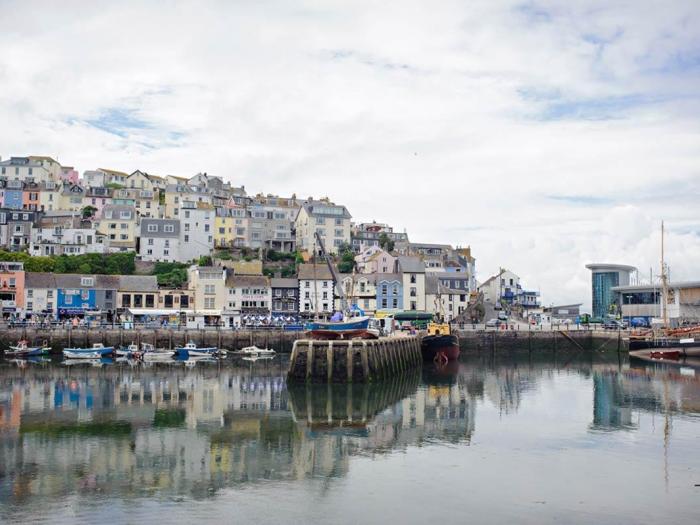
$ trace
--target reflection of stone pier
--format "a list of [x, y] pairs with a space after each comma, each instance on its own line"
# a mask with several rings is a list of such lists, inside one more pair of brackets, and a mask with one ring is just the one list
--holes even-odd
[[385, 380], [370, 384], [347, 384], [343, 385], [319, 384], [288, 384], [288, 391], [291, 408], [296, 421], [306, 423], [317, 428], [332, 428], [336, 427], [363, 428], [379, 413], [394, 404], [415, 393], [418, 387], [420, 376], [419, 371], [414, 369]]
[[422, 362], [420, 340], [417, 336], [407, 336], [405, 337], [386, 337], [373, 340], [339, 340], [331, 341], [303, 339], [295, 341], [292, 353], [288, 379], [293, 382], [311, 382], [344, 383], [373, 381], [394, 376], [417, 366]]

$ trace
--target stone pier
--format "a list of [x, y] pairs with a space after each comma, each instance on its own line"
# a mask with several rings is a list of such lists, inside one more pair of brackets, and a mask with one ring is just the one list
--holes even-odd
[[395, 376], [405, 371], [415, 368], [421, 363], [422, 359], [419, 336], [405, 336], [403, 337], [386, 337], [373, 340], [346, 340], [326, 341], [303, 339], [295, 341], [292, 352], [288, 377], [289, 382], [324, 383], [359, 383], [375, 381]]

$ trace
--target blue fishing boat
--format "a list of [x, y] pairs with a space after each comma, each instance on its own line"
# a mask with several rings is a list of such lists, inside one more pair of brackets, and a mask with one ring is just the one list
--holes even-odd
[[190, 342], [182, 347], [175, 348], [176, 355], [179, 357], [200, 356], [213, 356], [218, 355], [218, 348], [214, 347], [198, 347], [194, 342]]
[[71, 359], [97, 359], [109, 356], [114, 353], [114, 347], [112, 346], [107, 347], [100, 343], [95, 343], [92, 347], [86, 348], [64, 348], [63, 353], [64, 357]]
[[323, 330], [336, 331], [359, 330], [367, 329], [368, 327], [370, 318], [367, 316], [360, 316], [358, 317], [352, 317], [345, 320], [335, 321], [332, 319], [329, 321], [311, 321], [306, 324], [305, 329], [309, 331]]
[[32, 347], [28, 346], [27, 341], [23, 340], [18, 342], [18, 344], [14, 346], [10, 346], [9, 350], [6, 350], [5, 353], [7, 356], [22, 357], [28, 357], [45, 355], [50, 352], [50, 348], [46, 344], [42, 346]]

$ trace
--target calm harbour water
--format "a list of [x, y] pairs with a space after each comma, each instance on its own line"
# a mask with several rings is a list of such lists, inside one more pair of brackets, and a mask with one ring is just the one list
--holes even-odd
[[165, 520], [170, 524], [214, 520], [243, 523], [509, 523], [699, 523], [700, 513], [700, 369], [630, 364], [615, 356], [569, 358], [465, 357], [448, 370], [425, 369], [379, 385], [287, 387], [285, 359], [251, 363], [229, 359], [221, 364], [131, 366], [127, 364], [65, 366], [58, 362], [27, 364], [0, 361], [0, 522], [120, 523]]

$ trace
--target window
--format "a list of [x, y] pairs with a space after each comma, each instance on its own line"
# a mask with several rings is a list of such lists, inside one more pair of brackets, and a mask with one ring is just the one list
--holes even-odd
[[388, 302], [386, 298], [383, 298], [381, 301], [381, 307], [384, 309], [386, 309], [388, 304]]
[[124, 210], [120, 212], [120, 219], [127, 219], [127, 220], [131, 218], [131, 212], [127, 210]]
[[190, 218], [190, 212], [189, 210], [185, 210], [185, 218], [188, 219]]
[[29, 301], [28, 300], [26, 307], [28, 311], [32, 311], [33, 309], [33, 302]]
[[153, 255], [153, 250], [151, 249], [147, 249], [147, 255]]
[[416, 303], [416, 301], [411, 301], [411, 308], [409, 309], [414, 310], [418, 309], [417, 308]]
[[148, 240], [148, 244], [149, 246], [153, 246], [154, 244], [154, 240], [153, 238], [149, 238]]
[[120, 237], [121, 240], [128, 240], [128, 235], [126, 234], [121, 234]]
[[205, 232], [209, 232], [210, 230], [210, 226], [209, 224], [205, 224], [204, 226], [204, 230]]
[[410, 290], [410, 296], [413, 297], [417, 297], [417, 292], [415, 287], [411, 287]]
[[33, 289], [28, 289], [27, 292], [27, 297], [29, 298], [33, 298]]
[[189, 235], [184, 235], [184, 242], [189, 242]]
[[148, 232], [157, 232], [158, 230], [158, 228], [156, 224], [148, 224], [147, 229]]
[[385, 284], [383, 284], [381, 290], [383, 295], [387, 295], [388, 291], [388, 286]]
[[121, 223], [120, 225], [120, 229], [124, 230], [128, 228], [128, 224], [125, 223]]
[[410, 277], [410, 283], [412, 284], [416, 284], [417, 279], [415, 274], [411, 274]]
[[324, 299], [328, 299], [328, 292], [324, 291], [323, 294], [322, 298]]
[[174, 231], [174, 225], [170, 224], [164, 226], [164, 231], [167, 233], [173, 233]]
[[342, 229], [336, 229], [335, 232], [335, 237], [343, 237], [344, 234]]
[[398, 299], [394, 298], [392, 301], [392, 306], [395, 310], [396, 309], [398, 308]]
[[146, 295], [145, 306], [148, 308], [153, 308], [155, 305], [155, 296], [152, 294], [148, 294]]
[[187, 232], [191, 231], [190, 230], [190, 225], [189, 223], [185, 223], [184, 227], [184, 231]]
[[311, 292], [307, 291], [305, 293], [305, 299], [310, 299], [310, 293]]
[[335, 225], [338, 226], [342, 226], [343, 224], [343, 219], [339, 218], [336, 218], [335, 221]]
[[47, 298], [53, 298], [53, 290], [48, 290], [47, 293]]
[[205, 284], [205, 289], [204, 293], [208, 295], [211, 295], [215, 294], [215, 285], [213, 285], [207, 284], [206, 286]]
[[214, 309], [215, 307], [215, 298], [205, 298], [204, 301], [204, 308], [207, 309]]

